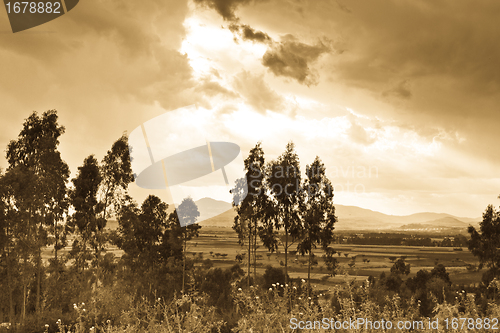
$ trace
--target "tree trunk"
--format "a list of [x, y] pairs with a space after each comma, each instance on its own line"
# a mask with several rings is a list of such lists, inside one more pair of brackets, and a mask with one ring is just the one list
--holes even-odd
[[253, 242], [255, 243], [253, 244], [254, 250], [254, 281], [256, 281], [256, 253], [257, 245], [256, 247], [257, 241], [257, 221], [255, 222], [254, 231]]
[[23, 296], [22, 315], [22, 324], [24, 325], [26, 317], [26, 307], [27, 287], [26, 277], [27, 271], [27, 252], [25, 249], [24, 258], [24, 264], [23, 279], [22, 277], [23, 283]]
[[36, 304], [36, 319], [37, 325], [41, 324], [39, 322], [41, 311], [40, 303], [41, 285], [41, 248], [39, 244], [38, 243], [37, 264], [37, 283]]
[[248, 248], [248, 262], [247, 283], [248, 288], [250, 288], [250, 278], [251, 254], [251, 248], [252, 238], [251, 227], [251, 223], [247, 224], [249, 225]]
[[308, 291], [307, 296], [310, 297], [310, 281], [311, 265], [311, 259], [312, 247], [309, 252], [308, 265], [308, 287], [307, 285]]
[[288, 282], [287, 265], [287, 261], [288, 243], [288, 231], [289, 230], [285, 229], [285, 284], [289, 283]]
[[9, 322], [12, 323], [14, 322], [14, 304], [13, 300], [12, 271], [12, 261], [10, 257], [10, 254], [7, 249], [7, 255], [6, 259], [7, 263], [7, 277], [8, 281], [9, 297]]
[[[186, 250], [187, 242], [186, 238], [187, 236], [185, 232], [184, 235], [184, 248], [183, 265], [183, 270], [182, 287], [182, 294], [186, 293], [185, 292], [185, 275], [186, 257]], [[187, 233], [187, 230], [186, 231]]]

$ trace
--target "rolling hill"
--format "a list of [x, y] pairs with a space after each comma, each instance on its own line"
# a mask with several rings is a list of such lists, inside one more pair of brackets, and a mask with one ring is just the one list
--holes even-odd
[[[435, 213], [427, 212], [414, 214], [405, 216], [389, 215], [379, 212], [354, 206], [335, 205], [338, 219], [336, 226], [336, 230], [366, 230], [409, 229], [448, 228], [466, 228], [469, 224], [476, 225], [482, 218], [463, 218], [443, 213]], [[203, 226], [224, 227], [232, 227], [235, 214], [229, 203], [206, 198], [196, 201], [202, 217], [207, 216], [214, 211], [213, 207], [226, 207], [229, 209], [221, 214], [212, 217], [199, 223]]]
[[[335, 226], [335, 230], [378, 230], [419, 231], [432, 230], [455, 229], [464, 229], [470, 224], [476, 226], [481, 221], [481, 217], [475, 218], [467, 218], [457, 217], [449, 214], [425, 212], [405, 216], [389, 215], [379, 212], [354, 206], [337, 205], [336, 206], [336, 214], [338, 221]], [[236, 214], [230, 203], [209, 198], [203, 198], [195, 202], [200, 212], [199, 225], [207, 227], [222, 227], [231, 228], [234, 222], [234, 218]], [[117, 222], [111, 219], [108, 223], [108, 227], [112, 229], [117, 229]], [[173, 205], [169, 205], [168, 213], [173, 211]], [[218, 214], [221, 210], [224, 213]]]

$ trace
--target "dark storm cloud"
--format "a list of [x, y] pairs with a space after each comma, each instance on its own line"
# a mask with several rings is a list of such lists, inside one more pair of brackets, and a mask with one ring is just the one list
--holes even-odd
[[263, 56], [262, 64], [268, 68], [271, 72], [277, 76], [282, 76], [296, 79], [299, 83], [309, 85], [317, 83], [317, 75], [310, 67], [319, 57], [322, 54], [330, 51], [329, 47], [320, 41], [315, 45], [310, 45], [300, 42], [292, 35], [285, 35], [279, 43], [273, 43]]
[[[111, 0], [94, 2], [82, 2], [73, 10], [59, 19], [23, 32], [0, 34], [0, 99], [3, 109], [9, 111], [2, 114], [5, 135], [0, 135], [0, 146], [5, 147], [8, 140], [16, 136], [22, 122], [33, 109], [41, 112], [51, 109], [58, 109], [60, 121], [67, 129], [62, 145], [80, 148], [67, 150], [65, 158], [73, 169], [89, 154], [99, 154], [109, 149], [108, 144], [117, 138], [126, 128], [133, 128], [150, 116], [142, 111], [154, 106], [157, 100], [166, 109], [178, 107], [192, 103], [195, 84], [187, 56], [179, 52], [185, 33], [183, 23], [188, 11], [187, 1], [165, 1], [153, 0], [143, 3], [134, 3]], [[8, 21], [0, 19], [0, 30], [8, 30]], [[4, 161], [0, 161], [0, 167], [5, 167]], [[80, 145], [84, 136], [85, 145]]]
[[248, 25], [239, 23], [240, 19], [235, 15], [235, 11], [238, 6], [246, 4], [251, 0], [195, 0], [195, 3], [214, 9], [227, 21], [231, 22], [228, 27], [235, 35], [239, 36], [242, 40], [262, 43], [269, 45], [268, 49], [262, 59], [262, 64], [270, 70], [274, 75], [292, 78], [305, 85], [315, 85], [318, 81], [318, 74], [311, 69], [311, 65], [318, 59], [321, 54], [329, 52], [330, 48], [321, 41], [314, 45], [310, 45], [299, 41], [296, 37], [291, 34], [284, 35], [279, 42], [272, 39], [267, 33], [255, 29]]
[[349, 53], [345, 58], [339, 60], [335, 70], [342, 78], [364, 87], [381, 91], [388, 90], [385, 84], [389, 82], [401, 82], [407, 79], [418, 78], [432, 78], [433, 80], [446, 77], [459, 80], [471, 90], [489, 94], [497, 92], [500, 85], [500, 66], [496, 65], [494, 59], [500, 59], [500, 45], [497, 41], [500, 30], [496, 20], [500, 11], [500, 3], [486, 1], [470, 2], [441, 1], [403, 2], [394, 1], [350, 2], [351, 15], [339, 16], [337, 20], [338, 27], [350, 33], [343, 35], [348, 39]]
[[[33, 34], [28, 31], [15, 34], [0, 34], [0, 52], [5, 51], [9, 60], [0, 65], [0, 69], [8, 64], [3, 73], [8, 74], [13, 68], [22, 67], [18, 69], [19, 73], [27, 71], [48, 73], [52, 84], [65, 85], [84, 91], [92, 90], [91, 86], [101, 91], [132, 96], [148, 103], [158, 100], [165, 105], [182, 90], [193, 85], [191, 81], [191, 69], [187, 57], [178, 52], [184, 31], [182, 24], [187, 13], [187, 4], [180, 2], [167, 2], [153, 1], [142, 4], [123, 3], [115, 1], [91, 3], [82, 3], [75, 10], [61, 18], [35, 29], [52, 29], [57, 33], [47, 34]], [[21, 99], [25, 99], [21, 95], [27, 92], [17, 86], [17, 81], [26, 79], [21, 75], [10, 77], [3, 75], [0, 79], [0, 87], [12, 88], [13, 92]], [[51, 88], [48, 83], [43, 89], [36, 89], [34, 98], [45, 95], [45, 89]], [[163, 35], [159, 35], [156, 31], [169, 31]], [[162, 16], [163, 20], [158, 20], [158, 16]], [[25, 62], [26, 58], [33, 60]]]
[[272, 42], [271, 37], [267, 34], [261, 31], [255, 30], [248, 25], [233, 23], [228, 27], [233, 33], [237, 33], [243, 40], [247, 40], [255, 42], [265, 43]]
[[212, 9], [216, 10], [226, 21], [233, 21], [238, 20], [235, 14], [235, 10], [239, 5], [246, 4], [250, 2], [250, 0], [194, 0], [194, 3], [205, 6]]

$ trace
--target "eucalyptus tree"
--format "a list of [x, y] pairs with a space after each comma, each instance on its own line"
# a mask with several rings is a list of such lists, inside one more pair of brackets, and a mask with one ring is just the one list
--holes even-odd
[[265, 220], [269, 219], [272, 211], [271, 202], [268, 196], [265, 180], [265, 163], [264, 152], [259, 141], [254, 148], [250, 151], [249, 156], [244, 160], [245, 170], [245, 178], [237, 180], [235, 187], [230, 191], [233, 195], [233, 206], [237, 213], [234, 220], [233, 229], [237, 232], [240, 244], [244, 245], [245, 239], [248, 243], [248, 285], [250, 282], [250, 269], [252, 257], [254, 264], [254, 281], [256, 277], [256, 260], [257, 240], [258, 230], [263, 228]]
[[16, 271], [19, 258], [19, 245], [18, 239], [20, 223], [16, 223], [18, 220], [18, 215], [15, 206], [15, 199], [13, 196], [13, 188], [17, 179], [11, 175], [16, 171], [11, 170], [5, 174], [0, 174], [0, 277], [0, 289], [3, 295], [0, 295], [0, 303], [8, 304], [8, 313], [9, 322], [14, 322], [14, 306], [15, 308], [14, 292], [15, 286], [19, 284], [16, 280]]
[[[36, 262], [37, 279], [36, 284], [36, 302], [35, 307], [38, 315], [41, 310], [40, 302], [41, 296], [41, 280], [42, 270], [41, 249], [48, 244], [48, 229], [62, 219], [67, 207], [64, 199], [66, 195], [66, 185], [69, 175], [69, 169], [67, 165], [62, 159], [60, 153], [57, 148], [59, 144], [59, 138], [66, 129], [58, 124], [58, 116], [55, 110], [44, 112], [41, 118], [35, 111], [25, 120], [23, 127], [17, 139], [9, 142], [6, 153], [7, 160], [9, 165], [7, 172], [15, 169], [20, 181], [22, 181], [22, 186], [18, 186], [14, 192], [15, 206], [19, 211], [20, 223], [24, 224], [23, 232], [26, 234], [21, 238], [24, 242], [24, 266], [27, 267], [28, 256], [33, 256]], [[26, 313], [26, 292], [27, 274], [26, 268], [23, 275], [24, 286], [23, 321]]]
[[125, 282], [134, 282], [137, 293], [143, 295], [149, 290], [149, 297], [158, 286], [158, 277], [161, 276], [161, 270], [166, 267], [169, 258], [177, 256], [179, 259], [182, 252], [180, 240], [173, 243], [171, 237], [167, 211], [168, 205], [155, 195], [149, 195], [144, 201], [140, 207], [128, 196], [117, 215], [118, 225], [118, 236], [115, 242], [117, 246], [125, 252], [122, 259], [126, 266], [130, 268], [130, 276], [134, 278]]
[[104, 157], [99, 166], [99, 171], [101, 179], [97, 192], [98, 210], [97, 220], [100, 227], [94, 235], [93, 241], [95, 250], [95, 264], [97, 268], [97, 280], [100, 280], [100, 269], [101, 254], [105, 249], [105, 245], [109, 240], [110, 235], [105, 230], [108, 220], [111, 216], [116, 215], [127, 194], [128, 185], [134, 180], [131, 167], [130, 154], [127, 136], [125, 134], [113, 143], [111, 148]]
[[327, 249], [329, 245], [334, 239], [333, 229], [337, 219], [335, 215], [335, 208], [333, 204], [333, 188], [330, 181], [327, 177], [325, 168], [319, 157], [316, 157], [312, 164], [306, 166], [306, 178], [303, 185], [304, 200], [300, 209], [302, 216], [302, 234], [297, 249], [302, 255], [308, 253], [308, 293], [310, 288], [311, 259], [313, 255], [313, 251], [319, 244], [328, 253]]
[[468, 247], [474, 256], [478, 257], [480, 263], [479, 268], [486, 266], [489, 270], [483, 274], [483, 282], [487, 284], [490, 283], [493, 278], [500, 276], [500, 210], [496, 209], [491, 205], [488, 205], [483, 215], [483, 219], [479, 224], [479, 230], [472, 226], [468, 226], [468, 232], [470, 235], [470, 239], [468, 242]]
[[[172, 237], [175, 238], [171, 241], [181, 240], [183, 244], [183, 263], [182, 286], [182, 293], [185, 293], [185, 280], [186, 260], [187, 242], [194, 237], [198, 237], [201, 226], [196, 223], [197, 220], [200, 215], [198, 208], [196, 204], [191, 197], [183, 199], [183, 200], [176, 209], [176, 210], [169, 215], [168, 221]], [[179, 222], [183, 221], [184, 226]]]
[[299, 158], [295, 151], [295, 146], [292, 141], [286, 145], [285, 152], [269, 164], [269, 172], [268, 186], [274, 208], [273, 228], [267, 229], [268, 232], [272, 232], [276, 229], [279, 230], [284, 229], [284, 236], [281, 241], [285, 254], [285, 260], [284, 264], [285, 270], [285, 280], [288, 281], [288, 250], [298, 239], [302, 233], [301, 214], [302, 203], [304, 199], [304, 195], [301, 189], [301, 178]]
[[128, 185], [134, 181], [133, 175], [131, 167], [130, 152], [127, 136], [124, 134], [117, 140], [113, 144], [111, 148], [101, 162], [100, 167], [100, 171], [102, 179], [99, 191], [100, 203], [102, 206], [102, 218], [107, 219], [120, 208], [120, 204], [126, 196]]
[[71, 203], [75, 211], [69, 222], [71, 226], [77, 234], [77, 238], [73, 241], [71, 255], [75, 260], [75, 266], [78, 272], [84, 271], [87, 266], [87, 261], [92, 260], [92, 248], [94, 251], [94, 259], [97, 259], [97, 255], [99, 251], [99, 245], [96, 241], [96, 234], [105, 227], [105, 220], [99, 217], [101, 210], [97, 197], [98, 190], [102, 180], [99, 168], [98, 162], [94, 156], [90, 154], [84, 161], [83, 165], [79, 167], [77, 176], [72, 180], [73, 184], [73, 188], [70, 192]]

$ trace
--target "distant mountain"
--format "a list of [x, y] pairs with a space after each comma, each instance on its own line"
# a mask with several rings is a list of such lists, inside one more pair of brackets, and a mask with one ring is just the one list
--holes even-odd
[[374, 211], [354, 206], [335, 205], [338, 219], [336, 226], [336, 230], [355, 230], [368, 229], [372, 230], [395, 229], [410, 229], [414, 230], [419, 229], [446, 228], [466, 228], [469, 224], [476, 225], [482, 218], [463, 218], [443, 213], [433, 213], [427, 212], [419, 213], [403, 216], [393, 215], [389, 215]]
[[465, 229], [470, 224], [465, 222], [461, 221], [456, 218], [449, 216], [423, 223], [416, 223], [406, 224], [400, 227], [400, 229], [407, 230], [430, 230], [443, 229], [456, 228]]
[[[466, 228], [469, 224], [476, 225], [482, 218], [466, 218], [456, 217], [450, 214], [425, 212], [405, 216], [389, 215], [375, 211], [354, 206], [337, 205], [335, 205], [338, 221], [335, 225], [336, 230], [362, 230], [413, 229], [444, 228]], [[201, 215], [211, 217], [199, 223], [203, 226], [232, 227], [234, 220], [235, 212], [229, 203], [208, 198], [204, 198], [196, 201]], [[227, 209], [224, 213], [215, 216], [216, 209]]]
[[222, 212], [232, 211], [232, 205], [224, 201], [215, 200], [210, 198], [203, 198], [195, 202], [200, 213], [200, 217], [198, 218], [200, 221], [209, 219], [218, 215]]

